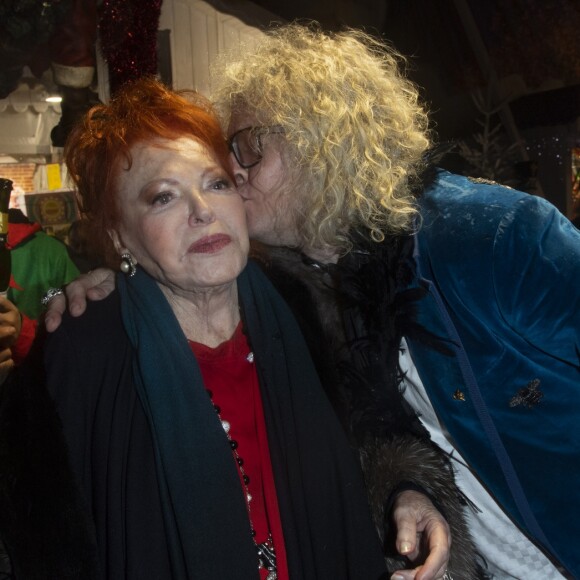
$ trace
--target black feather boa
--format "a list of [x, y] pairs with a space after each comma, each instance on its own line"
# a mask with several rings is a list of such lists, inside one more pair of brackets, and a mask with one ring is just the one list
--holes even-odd
[[466, 499], [455, 483], [452, 465], [447, 455], [432, 443], [416, 412], [407, 404], [402, 395], [402, 373], [399, 366], [399, 353], [402, 336], [414, 337], [446, 353], [445, 345], [416, 322], [415, 307], [426, 291], [412, 284], [415, 278], [412, 236], [391, 237], [378, 244], [359, 234], [353, 238], [354, 249], [335, 264], [321, 264], [292, 249], [254, 245], [253, 257], [259, 261], [276, 287], [290, 305], [303, 331], [326, 392], [359, 455], [367, 487], [368, 497], [377, 530], [385, 545], [386, 562], [391, 572], [409, 565], [395, 552], [389, 507], [393, 496], [411, 482], [431, 497], [450, 525], [453, 541], [448, 569], [453, 578], [474, 580], [485, 577], [481, 560], [476, 551], [465, 520]]
[[427, 440], [428, 434], [414, 413], [401, 396], [402, 376], [398, 365], [400, 343], [403, 336], [421, 337], [425, 340], [435, 342], [415, 321], [415, 304], [424, 294], [424, 289], [409, 287], [414, 277], [412, 256], [413, 242], [410, 236], [388, 238], [383, 244], [377, 244], [358, 234], [353, 250], [335, 264], [321, 264], [293, 250], [285, 248], [255, 247], [257, 257], [263, 264], [270, 278], [291, 306], [303, 330], [329, 398], [333, 401], [353, 442], [359, 446], [367, 437], [387, 437], [410, 433]]

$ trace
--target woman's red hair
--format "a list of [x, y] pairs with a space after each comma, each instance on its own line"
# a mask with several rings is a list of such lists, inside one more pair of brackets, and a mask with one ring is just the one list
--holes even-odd
[[92, 239], [97, 241], [104, 264], [116, 268], [119, 261], [107, 232], [118, 225], [120, 218], [116, 181], [123, 162], [123, 167], [130, 168], [132, 161], [130, 150], [136, 144], [159, 138], [173, 140], [184, 136], [194, 138], [214, 153], [217, 159], [232, 178], [228, 157], [229, 153], [227, 143], [220, 125], [208, 100], [194, 91], [172, 91], [154, 78], [144, 78], [125, 85], [119, 90], [109, 104], [94, 106], [72, 131], [66, 142], [64, 155], [69, 174], [76, 185], [79, 208], [83, 219], [87, 220], [92, 233]]

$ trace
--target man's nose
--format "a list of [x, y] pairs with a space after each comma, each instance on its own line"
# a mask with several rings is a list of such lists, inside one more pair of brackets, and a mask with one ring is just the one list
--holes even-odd
[[235, 182], [238, 187], [245, 184], [248, 180], [248, 170], [242, 167], [238, 162], [234, 154], [230, 152], [230, 160], [233, 171]]

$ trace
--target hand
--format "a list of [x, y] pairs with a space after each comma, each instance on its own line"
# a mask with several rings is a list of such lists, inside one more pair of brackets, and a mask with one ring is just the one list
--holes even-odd
[[20, 335], [21, 327], [21, 316], [17, 307], [9, 300], [3, 296], [0, 296], [0, 348], [9, 348], [14, 344]]
[[391, 576], [391, 580], [433, 580], [443, 578], [448, 564], [451, 542], [450, 530], [446, 521], [427, 496], [416, 491], [410, 490], [405, 490], [398, 495], [393, 508], [393, 517], [397, 532], [396, 544], [398, 552], [408, 558], [412, 562], [416, 562], [422, 553], [428, 553], [425, 563], [412, 570], [401, 570], [396, 572]]
[[111, 269], [99, 268], [82, 275], [66, 286], [65, 290], [66, 296], [60, 295], [52, 298], [48, 304], [45, 316], [45, 325], [48, 332], [53, 332], [59, 327], [68, 302], [68, 308], [71, 315], [77, 317], [81, 315], [85, 312], [88, 299], [97, 301], [105, 298], [115, 289], [115, 274]]
[[14, 362], [12, 358], [12, 353], [10, 347], [0, 348], [0, 384], [2, 384], [14, 366]]

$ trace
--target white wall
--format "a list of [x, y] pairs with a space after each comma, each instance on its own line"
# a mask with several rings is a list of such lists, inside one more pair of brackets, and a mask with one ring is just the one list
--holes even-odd
[[257, 26], [264, 26], [277, 17], [248, 2], [244, 4], [244, 20], [254, 22], [255, 26], [249, 25], [234, 16], [221, 12], [213, 6], [201, 0], [163, 0], [159, 29], [170, 29], [173, 89], [195, 89], [208, 96], [210, 88], [209, 70], [216, 56], [222, 52], [238, 48], [243, 43], [251, 43], [263, 34]]
[[[215, 5], [224, 7], [224, 12], [201, 0], [163, 0], [159, 29], [170, 31], [173, 87], [177, 89], [195, 89], [207, 95], [209, 91], [209, 68], [217, 54], [258, 38], [263, 34], [257, 26], [266, 26], [277, 17], [246, 0], [226, 1], [213, 0]], [[60, 106], [50, 106], [36, 98], [36, 91], [29, 89], [28, 85], [24, 85], [6, 99], [0, 100], [0, 155], [48, 155], [52, 151], [50, 132], [60, 119]], [[97, 74], [99, 81], [98, 93], [101, 101], [106, 102], [109, 96], [109, 88], [107, 67], [102, 57], [97, 57]], [[238, 10], [244, 21], [225, 12], [231, 11], [230, 3]]]

